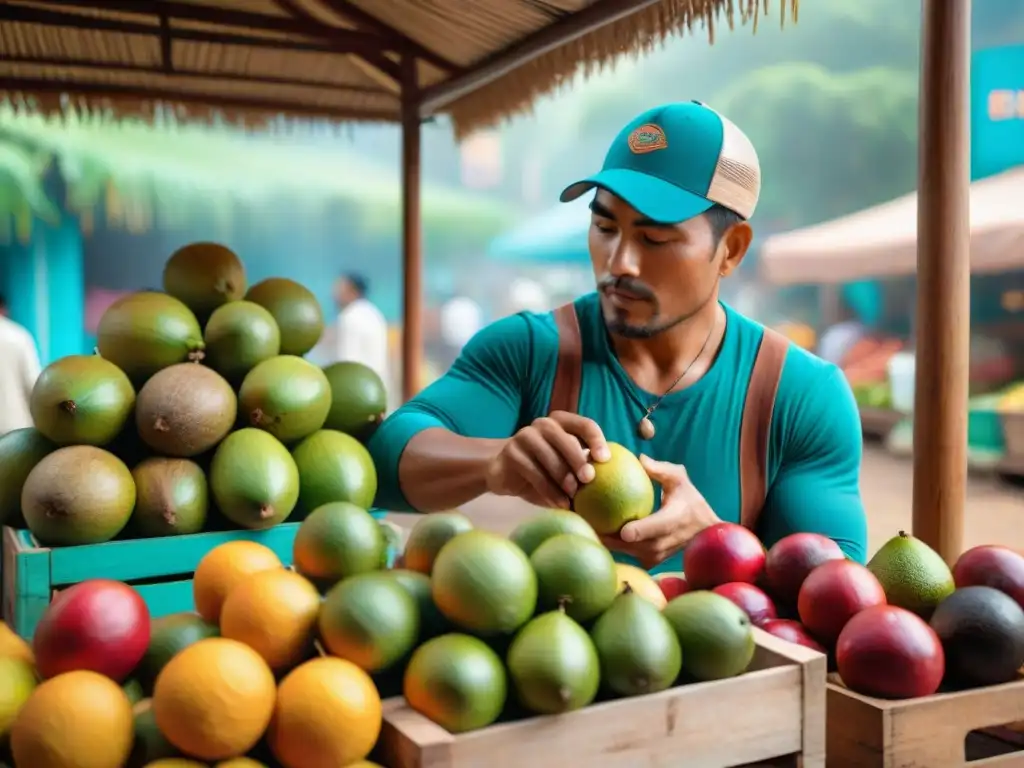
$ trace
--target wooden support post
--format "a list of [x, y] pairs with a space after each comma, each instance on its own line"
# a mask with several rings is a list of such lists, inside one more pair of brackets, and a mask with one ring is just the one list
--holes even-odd
[[918, 242], [918, 279], [914, 442], [913, 532], [951, 563], [961, 554], [967, 471], [967, 408], [970, 316], [970, 233], [969, 210], [970, 161], [969, 133], [971, 0], [923, 0], [922, 15], [919, 123]]
[[421, 122], [419, 114], [419, 90], [416, 59], [410, 56], [402, 58], [402, 154], [402, 238], [403, 294], [402, 371], [402, 401], [410, 400], [420, 388], [423, 343], [423, 275], [421, 205]]

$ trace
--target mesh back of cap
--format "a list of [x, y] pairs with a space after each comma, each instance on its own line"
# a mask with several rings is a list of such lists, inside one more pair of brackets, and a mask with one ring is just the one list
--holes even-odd
[[761, 177], [758, 157], [753, 145], [745, 134], [734, 123], [720, 115], [723, 126], [723, 138], [722, 147], [713, 178], [707, 195], [708, 199], [733, 211], [748, 219], [752, 216], [758, 201], [761, 184]]

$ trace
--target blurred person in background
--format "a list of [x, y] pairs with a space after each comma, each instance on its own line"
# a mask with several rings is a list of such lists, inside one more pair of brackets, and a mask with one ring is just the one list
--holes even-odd
[[541, 284], [533, 280], [525, 278], [515, 279], [510, 288], [506, 309], [508, 314], [516, 314], [522, 312], [546, 312], [552, 308], [551, 298]]
[[33, 426], [33, 422], [29, 409], [29, 398], [41, 367], [33, 336], [26, 329], [9, 318], [8, 306], [4, 297], [0, 295], [0, 425], [0, 436], [16, 429]]
[[445, 371], [456, 360], [464, 346], [484, 325], [484, 313], [479, 303], [464, 293], [452, 295], [440, 308], [439, 319], [440, 352], [443, 358], [438, 361]]
[[359, 362], [374, 370], [390, 388], [388, 357], [389, 351], [387, 322], [381, 310], [367, 298], [368, 283], [365, 277], [356, 273], [349, 273], [337, 278], [334, 288], [334, 298], [339, 311], [336, 319], [326, 336], [321, 355], [326, 358], [325, 363], [344, 362]]

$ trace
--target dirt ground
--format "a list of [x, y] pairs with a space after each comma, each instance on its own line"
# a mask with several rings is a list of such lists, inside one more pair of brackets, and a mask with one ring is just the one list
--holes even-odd
[[[899, 530], [911, 528], [912, 470], [910, 460], [890, 456], [879, 446], [867, 445], [862, 469], [861, 488], [869, 518], [869, 551], [873, 552]], [[971, 477], [969, 482], [965, 526], [965, 547], [988, 543], [999, 543], [1024, 550], [1024, 490], [988, 477]], [[506, 533], [531, 513], [534, 508], [518, 500], [486, 496], [462, 508], [479, 527]], [[416, 515], [389, 515], [393, 522], [407, 529], [416, 521]]]

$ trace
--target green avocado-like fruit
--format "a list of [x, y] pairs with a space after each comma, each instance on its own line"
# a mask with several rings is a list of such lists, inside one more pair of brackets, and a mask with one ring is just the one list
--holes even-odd
[[352, 436], [337, 431], [324, 429], [315, 432], [302, 440], [292, 451], [300, 476], [300, 505], [306, 512], [332, 502], [349, 502], [363, 509], [369, 509], [372, 505], [377, 492], [377, 474], [373, 460], [366, 448]]
[[323, 589], [349, 577], [362, 573], [380, 570], [385, 565], [387, 556], [387, 542], [381, 525], [366, 510], [347, 502], [332, 502], [316, 508], [300, 525], [293, 544], [293, 561], [297, 571]]
[[513, 686], [519, 700], [526, 709], [537, 714], [559, 714], [583, 708], [593, 701], [598, 691], [600, 680], [600, 662], [592, 640], [580, 625], [561, 611], [553, 611], [536, 617], [519, 631], [508, 650], [507, 663]]
[[885, 592], [887, 603], [913, 612], [927, 620], [937, 605], [954, 591], [955, 587], [951, 570], [941, 556], [919, 539], [900, 531], [898, 535], [884, 544], [868, 562], [867, 567], [878, 580]]
[[241, 261], [235, 253], [223, 245], [211, 242], [196, 242], [184, 246], [175, 251], [165, 264], [163, 275], [163, 285], [165, 292], [183, 302], [201, 321], [205, 321], [218, 307], [242, 298], [246, 291], [247, 283], [245, 269]]
[[591, 631], [591, 636], [600, 659], [602, 682], [609, 691], [620, 696], [642, 695], [667, 689], [673, 685], [681, 671], [682, 653], [678, 639], [672, 626], [657, 607], [634, 592], [627, 586], [595, 623]]
[[283, 442], [289, 443], [298, 441], [322, 428], [331, 405], [331, 391], [326, 377], [320, 368], [299, 357], [282, 355], [262, 361], [247, 374], [239, 390], [238, 403], [242, 418], [248, 425], [265, 430]]
[[204, 363], [215, 370], [236, 387], [240, 385], [246, 375], [258, 364], [280, 354], [280, 332], [276, 322], [270, 312], [260, 305], [246, 301], [236, 301], [222, 306], [213, 312], [204, 329], [205, 352]]
[[206, 475], [198, 464], [187, 459], [152, 457], [142, 461], [131, 470], [136, 488], [136, 506], [130, 522], [130, 531], [139, 538], [198, 533], [204, 529], [209, 507], [209, 491]]
[[247, 428], [231, 433], [218, 447], [211, 462], [209, 481], [212, 498], [218, 511], [235, 524], [244, 528], [259, 529], [271, 527], [287, 519], [297, 504], [299, 489], [298, 470], [290, 453], [275, 437], [261, 430]]
[[559, 534], [573, 534], [596, 541], [600, 541], [593, 528], [578, 514], [563, 510], [545, 510], [545, 511], [525, 521], [514, 529], [509, 538], [515, 543], [529, 556], [548, 539]]
[[87, 445], [104, 446], [114, 440], [129, 419], [136, 401], [136, 394], [128, 378], [123, 371], [111, 362], [95, 355], [74, 355], [59, 359], [47, 366], [38, 377], [30, 397], [30, 411], [37, 430], [58, 445]]
[[573, 534], [561, 534], [550, 538], [538, 547], [530, 558], [538, 579], [538, 605], [541, 610], [552, 610], [562, 607], [568, 616], [580, 622], [588, 622], [601, 614], [610, 607], [618, 592], [618, 578], [614, 560], [610, 552], [600, 542]]
[[514, 632], [529, 620], [536, 608], [538, 591], [537, 578], [529, 560], [520, 549], [505, 538], [489, 532], [473, 530], [452, 538], [438, 553], [431, 575], [433, 599], [441, 612], [457, 626], [473, 634], [485, 637]]
[[403, 695], [412, 708], [451, 733], [463, 733], [489, 726], [497, 720], [505, 706], [508, 686], [506, 671], [501, 659], [489, 646], [478, 638], [456, 633], [450, 633], [427, 641], [414, 652], [406, 669], [403, 684]]
[[369, 673], [382, 672], [406, 657], [413, 649], [419, 636], [419, 615], [416, 601], [397, 581], [384, 572], [361, 574], [342, 581], [330, 590], [325, 597], [318, 621], [319, 634], [329, 654], [349, 660]]
[[20, 528], [25, 527], [21, 512], [21, 499], [23, 486], [32, 469], [45, 457], [56, 450], [58, 446], [44, 436], [34, 428], [29, 427], [13, 430], [0, 437], [0, 526], [5, 525]]
[[369, 439], [382, 421], [387, 410], [387, 393], [385, 385], [378, 374], [366, 365], [353, 361], [343, 361], [328, 366], [323, 370], [330, 384], [332, 395], [332, 404], [325, 426], [351, 435], [364, 442]]
[[322, 310], [316, 298], [308, 289], [296, 282], [285, 278], [268, 278], [252, 286], [245, 295], [246, 300], [260, 305], [267, 309], [273, 316], [280, 330], [281, 355], [304, 355], [316, 345], [325, 329]]
[[167, 294], [144, 291], [127, 295], [114, 302], [101, 317], [97, 332], [97, 347], [100, 355], [122, 369], [136, 385], [140, 385], [159, 370], [178, 363], [201, 359], [204, 346], [199, 321], [184, 303]]

